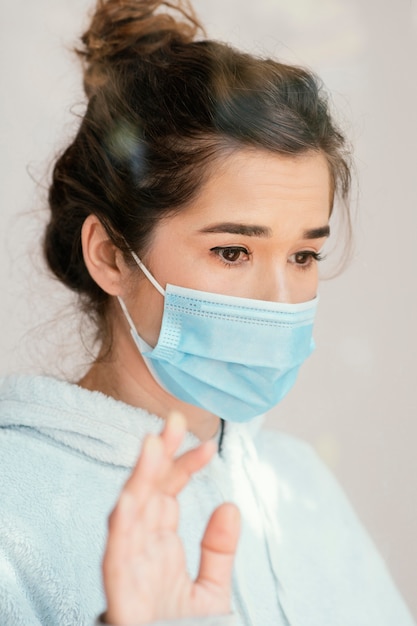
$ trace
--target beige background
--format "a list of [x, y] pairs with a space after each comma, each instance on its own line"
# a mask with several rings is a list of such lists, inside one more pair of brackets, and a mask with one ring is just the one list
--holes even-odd
[[[415, 0], [196, 0], [195, 4], [211, 36], [225, 39], [251, 50], [309, 66], [323, 77], [343, 125], [355, 145], [358, 180], [356, 199], [356, 248], [350, 268], [339, 278], [323, 282], [316, 338], [318, 349], [303, 370], [297, 387], [269, 418], [269, 424], [309, 439], [336, 473], [387, 562], [410, 607], [417, 618], [417, 556], [416, 367], [417, 176], [416, 159], [417, 133], [417, 10]], [[74, 376], [84, 360], [78, 337], [77, 318], [72, 316], [69, 298], [57, 284], [48, 280], [39, 257], [39, 235], [42, 229], [49, 164], [77, 124], [76, 113], [82, 110], [82, 95], [77, 62], [69, 50], [85, 20], [87, 0], [17, 0], [0, 6], [1, 85], [0, 120], [1, 153], [0, 270], [1, 297], [0, 318], [0, 374], [15, 371], [50, 371]]]

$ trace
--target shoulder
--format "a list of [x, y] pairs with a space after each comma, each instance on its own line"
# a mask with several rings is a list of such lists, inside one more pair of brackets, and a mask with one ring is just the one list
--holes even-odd
[[41, 441], [46, 445], [59, 447], [69, 454], [80, 455], [92, 461], [131, 468], [136, 460], [143, 439], [147, 433], [160, 431], [162, 420], [156, 416], [96, 391], [89, 391], [75, 384], [49, 377], [39, 376], [13, 376], [0, 379], [0, 436], [18, 435], [28, 438], [39, 447]]
[[350, 549], [370, 543], [367, 534], [352, 507], [344, 491], [333, 474], [310, 444], [286, 434], [272, 431], [260, 431], [257, 441], [261, 475], [274, 477], [281, 518], [287, 526], [288, 534], [299, 532], [301, 536], [301, 541], [314, 541], [314, 545], [323, 540], [323, 549], [335, 549], [331, 539], [343, 546], [343, 537], [351, 536], [352, 542]]
[[[3, 504], [0, 508], [0, 562], [4, 565], [0, 585], [0, 621], [10, 614], [16, 616], [14, 623], [35, 623], [33, 607], [43, 602], [55, 623], [81, 623], [81, 606], [92, 616], [102, 608], [101, 588], [98, 584], [90, 588], [84, 583], [94, 576], [99, 580], [100, 562], [106, 531], [106, 520], [128, 470], [111, 461], [118, 461], [117, 441], [112, 449], [109, 431], [101, 435], [99, 422], [94, 415], [89, 416], [88, 407], [82, 402], [76, 385], [44, 377], [20, 376], [1, 379], [0, 386], [0, 500]], [[73, 557], [77, 554], [85, 556], [82, 560]]]
[[317, 493], [330, 490], [335, 491], [342, 497], [342, 493], [336, 481], [329, 469], [320, 458], [312, 446], [305, 441], [284, 433], [265, 429], [260, 431], [256, 439], [256, 446], [262, 465], [270, 467], [283, 483], [290, 485], [299, 493], [307, 493], [313, 490]]
[[[311, 624], [319, 624], [323, 614], [332, 615], [332, 624], [356, 624], [366, 626], [370, 624], [414, 624], [397, 590], [383, 561], [345, 494], [332, 473], [310, 445], [289, 435], [271, 431], [260, 431], [256, 441], [260, 463], [261, 489], [270, 506], [270, 511], [278, 527], [279, 537], [278, 545], [280, 566], [290, 595], [296, 598], [301, 589], [311, 614], [317, 613], [317, 622], [312, 617]], [[298, 599], [296, 606], [302, 605]]]
[[[97, 419], [80, 400], [77, 386], [51, 378], [36, 376], [14, 376], [0, 379], [0, 471], [2, 478], [0, 485], [0, 493], [7, 506], [2, 508], [1, 513], [28, 523], [33, 522], [33, 529], [38, 528], [41, 533], [43, 523], [36, 527], [37, 512], [49, 510], [65, 517], [72, 513], [65, 504], [71, 502], [76, 506], [77, 500], [100, 500], [94, 496], [103, 492], [100, 488], [105, 478], [111, 483], [109, 472], [117, 486], [124, 477], [123, 466], [116, 464], [118, 439], [112, 447], [110, 431], [100, 427]], [[45, 514], [47, 524], [52, 515]], [[137, 452], [138, 441], [133, 449]]]

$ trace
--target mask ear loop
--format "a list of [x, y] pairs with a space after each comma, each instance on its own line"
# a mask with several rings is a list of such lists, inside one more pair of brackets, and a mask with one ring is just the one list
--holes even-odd
[[116, 296], [127, 321], [130, 327], [131, 332], [136, 336], [137, 332], [133, 321], [121, 296], [118, 295]]
[[134, 251], [131, 251], [132, 256], [136, 263], [148, 279], [157, 290], [164, 298], [165, 296], [165, 291], [149, 271], [139, 258]]
[[[139, 258], [134, 251], [131, 251], [132, 256], [136, 263], [151, 283], [164, 298], [165, 296], [165, 291], [149, 271]], [[134, 323], [122, 298], [118, 294], [117, 298], [133, 335], [137, 337], [137, 331]]]
[[[117, 299], [127, 322], [130, 328], [130, 332], [137, 347], [141, 355], [153, 349], [151, 346], [147, 345], [138, 333], [134, 323], [121, 296], [117, 295]], [[132, 256], [139, 267], [152, 284], [163, 297], [165, 297], [165, 291], [152, 275], [139, 258], [132, 250], [131, 252]], [[167, 390], [163, 384], [159, 379], [151, 364], [147, 358], [144, 358], [144, 363], [153, 377], [161, 387], [167, 391]]]

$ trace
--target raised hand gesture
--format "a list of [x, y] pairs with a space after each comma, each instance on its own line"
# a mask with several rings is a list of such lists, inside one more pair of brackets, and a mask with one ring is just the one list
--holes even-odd
[[225, 503], [215, 510], [208, 523], [201, 545], [201, 559], [198, 577], [194, 582], [187, 573], [184, 550], [177, 533], [179, 514], [179, 507], [176, 496], [186, 485], [192, 475], [208, 463], [216, 450], [216, 444], [211, 440], [177, 458], [173, 458], [184, 437], [186, 427], [184, 418], [177, 413], [169, 417], [161, 436], [149, 435], [144, 442], [141, 454], [131, 475], [124, 487], [109, 521], [109, 535], [103, 563], [104, 584], [107, 600], [106, 622], [119, 626], [138, 626], [156, 621], [230, 613], [231, 581], [233, 562], [238, 540], [240, 523], [239, 511], [233, 504]]

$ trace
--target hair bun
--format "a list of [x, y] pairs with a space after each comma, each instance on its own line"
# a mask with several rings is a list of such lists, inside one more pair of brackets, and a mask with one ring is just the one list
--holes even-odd
[[96, 87], [103, 83], [107, 74], [106, 67], [122, 59], [132, 59], [138, 56], [148, 56], [174, 40], [186, 43], [193, 41], [199, 31], [204, 32], [188, 0], [98, 0], [89, 28], [81, 38], [84, 47], [76, 51], [85, 60], [85, 88], [88, 96]]

